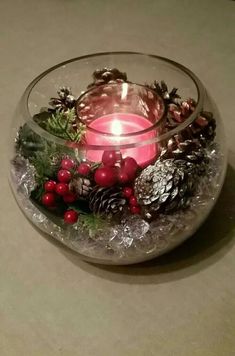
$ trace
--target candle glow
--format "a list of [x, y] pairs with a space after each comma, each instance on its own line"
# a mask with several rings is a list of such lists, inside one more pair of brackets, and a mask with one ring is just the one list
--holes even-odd
[[[158, 151], [158, 147], [156, 143], [154, 143], [138, 146], [138, 143], [149, 140], [155, 137], [157, 132], [156, 129], [147, 131], [153, 124], [146, 118], [135, 114], [123, 113], [114, 113], [116, 114], [105, 115], [94, 120], [89, 127], [94, 130], [87, 130], [86, 137], [86, 141], [88, 145], [107, 146], [114, 146], [113, 149], [115, 149], [115, 146], [130, 144], [134, 144], [132, 148], [124, 149], [120, 149], [123, 157], [129, 156], [134, 158], [140, 166], [144, 167], [150, 163], [156, 158]], [[100, 161], [103, 153], [103, 149], [89, 150], [87, 152], [87, 156], [91, 161], [96, 162]]]

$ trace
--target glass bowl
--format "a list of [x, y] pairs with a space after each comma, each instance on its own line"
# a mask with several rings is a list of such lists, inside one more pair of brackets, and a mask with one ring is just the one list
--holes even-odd
[[130, 264], [149, 260], [169, 251], [184, 241], [193, 234], [207, 217], [214, 205], [222, 187], [226, 169], [226, 150], [223, 126], [216, 106], [201, 82], [190, 70], [166, 58], [139, 53], [125, 52], [95, 54], [72, 59], [52, 67], [33, 80], [26, 89], [15, 112], [11, 131], [10, 168], [10, 183], [19, 206], [34, 225], [41, 230], [77, 252], [85, 260], [103, 264]]

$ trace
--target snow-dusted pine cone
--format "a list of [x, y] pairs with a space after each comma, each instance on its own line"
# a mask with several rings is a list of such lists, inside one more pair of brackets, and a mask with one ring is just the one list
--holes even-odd
[[208, 163], [208, 159], [205, 150], [201, 145], [199, 140], [195, 139], [188, 140], [182, 141], [182, 137], [179, 135], [175, 135], [169, 139], [165, 147], [162, 151], [160, 157], [161, 160], [167, 159], [184, 160], [190, 163], [194, 163], [194, 171], [199, 175], [205, 173]]
[[174, 88], [170, 91], [169, 92], [168, 87], [164, 81], [162, 80], [160, 83], [156, 81], [151, 85], [149, 87], [154, 91], [160, 96], [161, 96], [165, 103], [165, 105], [168, 105], [172, 103], [178, 103], [178, 99], [180, 99], [180, 97], [177, 92], [178, 88]]
[[211, 112], [203, 111], [198, 118], [193, 121], [193, 123], [188, 126], [189, 127], [184, 130], [187, 132], [188, 136], [191, 135], [191, 137], [198, 139], [203, 146], [205, 147], [214, 140], [216, 133], [216, 121]]
[[[216, 133], [216, 121], [211, 112], [206, 111], [202, 111], [198, 117], [190, 124], [186, 128], [180, 132], [181, 137], [181, 141], [186, 140], [190, 140], [195, 139], [199, 140], [201, 145], [206, 146], [213, 141]], [[196, 106], [196, 102], [192, 99], [187, 99], [189, 100], [183, 101], [177, 105], [174, 104], [170, 105], [167, 114], [166, 128], [169, 130], [173, 129], [186, 120], [194, 111]]]
[[84, 198], [88, 197], [88, 196], [92, 189], [91, 183], [90, 179], [78, 176], [76, 176], [70, 181], [69, 186], [69, 188], [70, 190], [78, 195], [78, 197], [84, 197]]
[[138, 202], [141, 206], [146, 218], [151, 219], [161, 212], [169, 212], [178, 209], [188, 207], [189, 200], [193, 193], [195, 188], [196, 176], [194, 173], [194, 164], [188, 162], [184, 160], [167, 159], [162, 161], [158, 159], [155, 165], [151, 165], [144, 169], [136, 180], [134, 188]]
[[125, 72], [122, 72], [120, 71], [116, 68], [111, 69], [104, 67], [106, 68], [95, 70], [93, 74], [93, 80], [94, 80], [90, 85], [89, 83], [88, 88], [90, 88], [94, 86], [97, 86], [107, 84], [111, 84], [127, 82], [127, 76]]
[[65, 113], [68, 109], [72, 109], [75, 105], [75, 101], [76, 101], [73, 95], [72, 94], [71, 89], [68, 87], [63, 87], [58, 90], [58, 98], [51, 98], [49, 102], [50, 105], [56, 110], [61, 111], [65, 111]]
[[126, 204], [126, 200], [123, 196], [121, 188], [117, 187], [113, 187], [107, 188], [103, 187], [95, 186], [92, 190], [89, 196], [89, 206], [92, 212], [96, 214], [104, 214], [109, 215], [116, 214], [122, 211], [125, 204]]

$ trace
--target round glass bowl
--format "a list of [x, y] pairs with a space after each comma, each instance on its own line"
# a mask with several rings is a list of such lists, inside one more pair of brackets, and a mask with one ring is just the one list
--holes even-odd
[[180, 244], [195, 232], [209, 214], [221, 190], [226, 170], [226, 151], [223, 127], [218, 110], [200, 81], [193, 73], [181, 65], [168, 59], [146, 54], [126, 52], [97, 54], [76, 58], [57, 65], [38, 76], [26, 89], [17, 107], [12, 126], [10, 168], [10, 182], [18, 204], [30, 221], [41, 230], [77, 252], [85, 260], [105, 264], [130, 264], [144, 261], [165, 253]]

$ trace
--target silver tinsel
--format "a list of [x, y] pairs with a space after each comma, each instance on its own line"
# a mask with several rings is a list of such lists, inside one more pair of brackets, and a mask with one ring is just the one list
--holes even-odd
[[18, 191], [19, 191], [26, 195], [26, 196], [30, 196], [31, 192], [35, 189], [36, 185], [35, 177], [36, 171], [33, 165], [31, 164], [30, 163], [28, 159], [26, 159], [20, 155], [16, 155], [12, 161], [11, 162], [11, 174]]
[[29, 200], [28, 195], [31, 190], [34, 186], [33, 169], [27, 160], [22, 160], [19, 156], [12, 166], [12, 176], [14, 184], [17, 189], [16, 197], [20, 205], [30, 220], [40, 229], [74, 250], [83, 256], [98, 262], [116, 264], [125, 264], [139, 262], [162, 254], [173, 248], [189, 237], [199, 226], [207, 215], [214, 203], [214, 201], [220, 190], [222, 173], [222, 163], [223, 158], [219, 152], [219, 148], [214, 144], [208, 148], [209, 168], [206, 175], [202, 176], [198, 182], [198, 188], [190, 203], [189, 208], [183, 211], [179, 210], [170, 214], [160, 214], [157, 219], [149, 223], [144, 220], [139, 216], [130, 216], [126, 218], [119, 224], [108, 226], [94, 234], [89, 234], [87, 230], [73, 226], [64, 226], [59, 218], [57, 224], [44, 214]]

